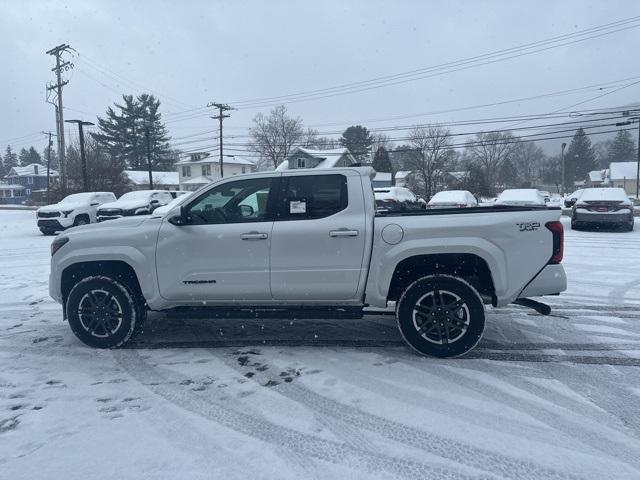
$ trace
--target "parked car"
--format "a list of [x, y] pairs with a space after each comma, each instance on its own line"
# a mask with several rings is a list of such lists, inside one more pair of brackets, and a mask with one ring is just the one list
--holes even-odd
[[153, 212], [153, 216], [161, 216], [165, 214], [177, 205], [181, 203], [186, 200], [186, 199], [195, 192], [190, 192], [186, 191], [183, 195], [178, 196], [166, 205], [156, 208]]
[[570, 194], [565, 196], [564, 203], [565, 207], [570, 208], [574, 205], [584, 191], [584, 189], [579, 189], [574, 192]]
[[403, 187], [379, 187], [374, 189], [374, 193], [376, 204], [376, 208], [380, 210], [387, 210], [392, 211], [407, 210], [424, 209], [425, 205], [419, 201], [415, 194], [407, 188]]
[[545, 191], [539, 190], [539, 193], [543, 198], [545, 202], [545, 203], [549, 203], [551, 199], [551, 194], [547, 191]]
[[546, 203], [544, 198], [537, 189], [506, 189], [498, 197], [494, 205], [528, 206], [545, 206]]
[[45, 235], [51, 235], [58, 231], [64, 230], [73, 226], [83, 225], [96, 222], [96, 211], [99, 206], [116, 200], [115, 194], [109, 192], [87, 192], [69, 195], [58, 203], [41, 207], [36, 211], [37, 225], [41, 232]]
[[192, 193], [193, 192], [181, 190], [176, 190], [174, 191], [169, 191], [169, 192], [174, 200], [175, 199], [181, 196]]
[[628, 231], [632, 231], [634, 227], [634, 221], [633, 206], [626, 193], [623, 188], [589, 188], [584, 190], [575, 204], [572, 209], [571, 225], [572, 229], [577, 229], [581, 227], [597, 225], [620, 226]]
[[142, 215], [147, 215], [153, 212], [157, 208], [167, 204], [174, 199], [168, 191], [160, 190], [140, 190], [126, 193], [117, 200], [113, 202], [102, 205], [98, 210], [97, 217], [98, 222], [115, 219], [127, 216]]
[[566, 277], [562, 265], [563, 233], [559, 209], [489, 207], [482, 209], [456, 209], [444, 215], [440, 211], [376, 212], [371, 180], [375, 172], [369, 167], [349, 167], [324, 170], [264, 172], [224, 178], [201, 189], [160, 218], [154, 216], [125, 218], [63, 233], [52, 244], [50, 295], [63, 305], [64, 315], [76, 336], [87, 345], [103, 348], [120, 347], [142, 328], [147, 309], [158, 311], [185, 307], [216, 315], [238, 310], [287, 316], [305, 315], [314, 318], [361, 318], [365, 306], [384, 308], [394, 301], [400, 332], [412, 348], [423, 354], [444, 357], [460, 355], [473, 348], [480, 339], [485, 325], [484, 303], [499, 307], [515, 302], [548, 314], [551, 309], [527, 297], [558, 294], [566, 289]]
[[451, 190], [449, 191], [442, 191], [435, 194], [430, 200], [427, 205], [427, 208], [431, 209], [448, 208], [455, 208], [478, 207], [478, 201], [470, 192], [462, 190]]

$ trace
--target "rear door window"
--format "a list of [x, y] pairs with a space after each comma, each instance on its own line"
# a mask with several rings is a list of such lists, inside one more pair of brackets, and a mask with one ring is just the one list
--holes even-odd
[[284, 177], [281, 199], [281, 203], [278, 213], [277, 220], [296, 220], [315, 219], [327, 217], [346, 209], [348, 203], [347, 178], [340, 174], [330, 174], [326, 175], [317, 175]]

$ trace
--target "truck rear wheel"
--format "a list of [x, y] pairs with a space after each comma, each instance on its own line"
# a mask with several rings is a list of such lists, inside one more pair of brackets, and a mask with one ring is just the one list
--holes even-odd
[[457, 277], [442, 275], [435, 275], [422, 278], [411, 284], [404, 292], [398, 302], [396, 313], [398, 326], [404, 339], [413, 349], [422, 354], [442, 358], [460, 356], [472, 349], [481, 338], [485, 324], [485, 314], [483, 302], [478, 293], [469, 283]]
[[125, 344], [132, 336], [138, 323], [142, 323], [144, 314], [134, 293], [124, 284], [112, 278], [105, 276], [93, 276], [85, 278], [76, 284], [69, 293], [66, 304], [67, 317], [73, 333], [84, 343], [89, 346], [99, 348], [116, 348]]

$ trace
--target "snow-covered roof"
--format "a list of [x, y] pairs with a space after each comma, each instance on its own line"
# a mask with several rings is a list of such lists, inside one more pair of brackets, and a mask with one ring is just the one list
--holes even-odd
[[[152, 177], [154, 185], [179, 185], [179, 179], [178, 172], [152, 171]], [[125, 170], [124, 174], [134, 185], [149, 185], [149, 175], [148, 171]]]
[[205, 184], [213, 182], [213, 180], [208, 177], [204, 176], [198, 176], [200, 177], [195, 177], [189, 180], [183, 181], [182, 184], [192, 185]]
[[[12, 168], [7, 176], [8, 177], [33, 176], [47, 176], [47, 167], [36, 163], [33, 163], [25, 166], [17, 166]], [[56, 170], [50, 169], [49, 176], [58, 176], [59, 174]]]
[[468, 175], [468, 172], [466, 171], [453, 171], [451, 172], [447, 172], [448, 174], [457, 180], [460, 180], [464, 178]]
[[345, 147], [334, 149], [320, 150], [298, 147], [275, 169], [278, 171], [289, 170], [289, 158], [296, 154], [301, 152], [317, 159], [321, 160], [315, 168], [323, 169], [326, 168], [333, 168], [344, 155], [347, 155], [353, 163], [356, 163], [349, 150]]
[[372, 181], [381, 181], [390, 182], [391, 180], [391, 173], [389, 172], [376, 172], [375, 176]]
[[409, 176], [412, 172], [413, 171], [398, 171], [397, 173], [396, 171], [395, 177], [397, 180], [400, 179], [404, 179]]
[[612, 162], [610, 165], [610, 171], [609, 175], [610, 179], [615, 180], [632, 179], [636, 179], [637, 169], [638, 162]]
[[17, 184], [9, 184], [1, 182], [0, 183], [0, 189], [11, 190], [21, 190], [25, 189], [25, 187], [21, 185]]
[[589, 180], [592, 182], [600, 182], [604, 180], [606, 171], [602, 170], [596, 170], [588, 172]]

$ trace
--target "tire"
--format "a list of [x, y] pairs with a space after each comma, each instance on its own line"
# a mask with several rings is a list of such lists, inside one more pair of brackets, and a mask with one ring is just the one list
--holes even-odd
[[485, 312], [482, 300], [477, 291], [467, 282], [457, 277], [445, 275], [432, 275], [420, 279], [410, 285], [404, 292], [398, 302], [396, 314], [399, 329], [405, 341], [420, 354], [442, 358], [461, 356], [471, 350], [481, 338], [485, 324]]
[[126, 344], [133, 334], [140, 319], [142, 324], [140, 301], [130, 288], [123, 283], [106, 276], [93, 276], [85, 278], [76, 284], [69, 293], [65, 306], [69, 324], [75, 336], [88, 346], [99, 348], [117, 348]]
[[40, 228], [41, 233], [46, 236], [54, 235], [55, 234], [55, 230], [46, 228]]
[[90, 219], [89, 219], [84, 215], [78, 215], [74, 221], [73, 226], [75, 226], [86, 225], [90, 223]]
[[572, 218], [571, 221], [571, 229], [574, 230], [579, 230], [579, 226], [577, 222]]
[[624, 230], [628, 232], [632, 232], [634, 229], [634, 222], [633, 220], [624, 225]]

